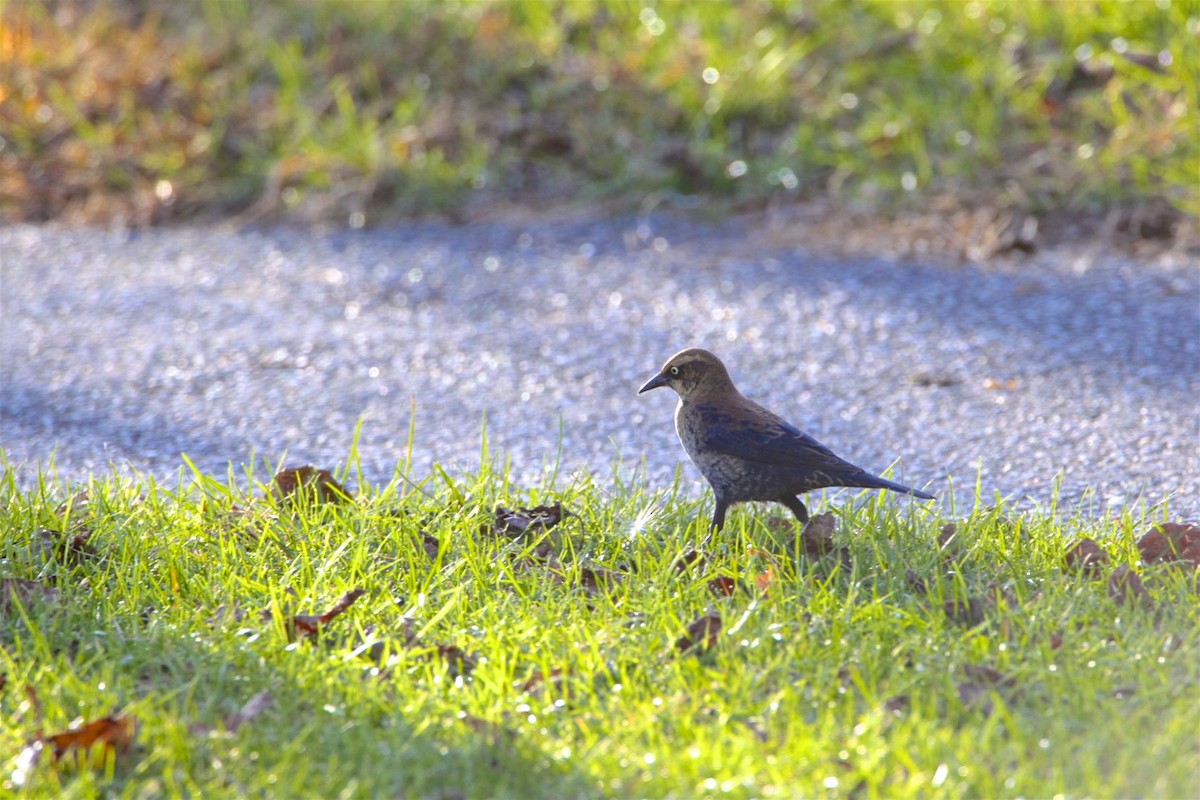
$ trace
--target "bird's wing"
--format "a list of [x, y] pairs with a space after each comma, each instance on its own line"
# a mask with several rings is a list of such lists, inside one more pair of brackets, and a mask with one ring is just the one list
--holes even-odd
[[705, 444], [711, 450], [762, 464], [797, 469], [836, 473], [859, 472], [859, 468], [839, 457], [815, 439], [764, 409], [723, 408], [717, 405], [707, 405], [697, 409], [703, 416], [706, 423], [703, 427]]

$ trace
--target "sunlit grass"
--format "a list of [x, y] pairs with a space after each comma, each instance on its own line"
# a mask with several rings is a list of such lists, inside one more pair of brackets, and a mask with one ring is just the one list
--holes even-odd
[[439, 3], [336, 2], [292, 3], [198, 0], [167, 5], [65, 3], [4, 2], [0, 52], [7, 69], [0, 105], [0, 208], [12, 218], [123, 218], [137, 223], [228, 211], [309, 216], [357, 225], [410, 213], [453, 212], [485, 201], [620, 198], [633, 205], [696, 198], [746, 204], [818, 197], [886, 211], [945, 197], [1033, 211], [1167, 204], [1198, 214], [1200, 13], [1191, 2], [934, 2], [910, 0], [784, 4], [572, 2]]
[[[83, 495], [48, 473], [19, 489], [11, 469], [0, 481], [0, 578], [36, 581], [58, 594], [0, 609], [0, 786], [12, 791], [12, 760], [30, 738], [119, 710], [140, 721], [133, 748], [112, 758], [110, 770], [38, 763], [20, 794], [27, 797], [147, 796], [410, 797], [911, 797], [1186, 796], [1200, 776], [1195, 736], [1200, 618], [1194, 575], [1176, 567], [1137, 565], [1134, 542], [1165, 510], [1128, 509], [1113, 518], [1022, 512], [980, 501], [951, 519], [932, 506], [865, 493], [836, 496], [839, 553], [815, 559], [797, 553], [790, 524], [775, 524], [766, 507], [738, 507], [702, 562], [683, 569], [679, 558], [703, 536], [707, 507], [677, 497], [678, 487], [576, 475], [545, 486], [516, 486], [490, 457], [476, 474], [401, 475], [385, 485], [364, 485], [352, 453], [340, 477], [358, 499], [341, 505], [268, 500], [258, 480], [221, 478], [184, 471], [177, 482], [95, 477]], [[562, 502], [573, 514], [551, 529], [515, 539], [490, 533], [496, 508]], [[289, 636], [290, 614], [322, 612], [356, 586], [367, 592], [313, 642]], [[1063, 570], [1064, 552], [1081, 535], [1096, 538], [1114, 557], [1095, 580]], [[683, 656], [674, 646], [690, 622], [707, 613], [720, 614], [724, 627], [711, 651]], [[1136, 564], [1151, 601], [1120, 606], [1108, 593], [1107, 577], [1119, 564]], [[228, 734], [229, 716], [264, 690], [272, 695], [267, 711]], [[945, 608], [990, 598], [979, 620], [962, 619]], [[465, 675], [436, 651], [452, 645], [475, 661]], [[740, 584], [730, 597], [712, 588], [719, 575]], [[953, 521], [957, 539], [941, 549], [938, 538]], [[79, 548], [61, 548], [62, 534], [86, 537]], [[589, 586], [584, 571], [604, 576], [601, 590]]]

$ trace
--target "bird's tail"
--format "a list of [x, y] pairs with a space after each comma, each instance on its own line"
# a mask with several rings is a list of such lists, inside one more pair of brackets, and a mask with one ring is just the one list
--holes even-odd
[[897, 493], [908, 494], [920, 499], [934, 499], [934, 496], [923, 491], [915, 489], [881, 477], [871, 475], [864, 472], [858, 476], [855, 485], [865, 488], [886, 489]]

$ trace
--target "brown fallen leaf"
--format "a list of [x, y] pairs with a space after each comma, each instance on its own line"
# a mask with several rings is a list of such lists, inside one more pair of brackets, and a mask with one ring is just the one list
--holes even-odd
[[716, 643], [723, 625], [720, 615], [712, 613], [700, 617], [687, 626], [687, 633], [676, 642], [675, 647], [678, 651], [685, 653], [693, 651], [702, 652], [710, 650]]
[[1150, 600], [1149, 594], [1139, 575], [1127, 565], [1122, 565], [1115, 570], [1109, 579], [1108, 586], [1109, 595], [1119, 604], [1125, 604], [1128, 600], [1142, 604], [1149, 604]]
[[1142, 560], [1148, 564], [1181, 562], [1192, 568], [1200, 568], [1200, 526], [1181, 523], [1163, 523], [1156, 526], [1140, 538], [1137, 545]]
[[818, 558], [834, 550], [834, 536], [836, 529], [836, 518], [831, 512], [812, 516], [804, 526], [799, 536], [800, 549], [806, 555], [813, 558]]
[[348, 501], [352, 494], [337, 482], [330, 471], [309, 465], [299, 467], [283, 469], [274, 476], [269, 494], [279, 502], [293, 501], [302, 496], [310, 503], [327, 503], [338, 504]]
[[624, 576], [617, 571], [595, 566], [579, 568], [579, 585], [589, 594], [601, 594], [621, 582]]
[[737, 581], [730, 577], [726, 576], [719, 576], [708, 581], [708, 587], [711, 593], [718, 596], [725, 597], [733, 596], [737, 588]]
[[1074, 571], [1081, 572], [1091, 577], [1097, 577], [1102, 573], [1109, 560], [1108, 553], [1096, 542], [1089, 538], [1082, 538], [1065, 553], [1065, 562], [1068, 569]]
[[447, 665], [448, 673], [452, 677], [464, 676], [470, 674], [478, 663], [478, 657], [464, 650], [456, 645], [438, 644], [433, 646], [433, 651], [439, 659]]
[[41, 718], [43, 714], [43, 709], [36, 688], [33, 684], [25, 684], [25, 694], [30, 709], [35, 717]]
[[243, 725], [254, 720], [273, 704], [272, 692], [264, 690], [251, 698], [236, 712], [228, 716], [225, 721], [225, 727], [230, 733], [234, 733]]
[[954, 562], [959, 561], [967, 555], [967, 549], [955, 523], [948, 523], [941, 528], [938, 538], [939, 555], [943, 559]]
[[776, 575], [774, 567], [768, 567], [764, 572], [760, 573], [755, 576], [755, 586], [760, 593], [767, 593], [776, 580]]
[[346, 593], [325, 614], [315, 615], [294, 615], [290, 620], [290, 626], [295, 633], [303, 637], [317, 634], [323, 626], [342, 614], [358, 599], [366, 593], [365, 589], [357, 588]]
[[432, 560], [436, 560], [440, 551], [440, 543], [438, 539], [430, 534], [423, 531], [420, 534], [422, 546], [427, 556]]
[[[35, 766], [44, 750], [49, 749], [54, 760], [58, 761], [73, 750], [85, 754], [90, 753], [93, 747], [100, 746], [105, 752], [112, 750], [121, 754], [129, 748], [136, 732], [137, 719], [128, 715], [110, 715], [57, 734], [40, 735], [30, 742], [18, 758], [27, 772]], [[103, 764], [106, 756], [98, 753], [93, 764]]]
[[708, 563], [708, 556], [701, 551], [689, 549], [676, 558], [673, 565], [676, 571], [681, 572], [687, 571], [689, 568], [694, 567], [699, 571], [704, 569]]

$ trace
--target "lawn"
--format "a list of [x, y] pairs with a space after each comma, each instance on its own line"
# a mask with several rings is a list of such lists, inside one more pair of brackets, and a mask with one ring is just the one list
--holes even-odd
[[[1060, 507], [1020, 513], [989, 497], [964, 510], [846, 491], [811, 505], [828, 513], [801, 535], [774, 507], [740, 506], [716, 540], [700, 546], [710, 498], [689, 501], [681, 486], [646, 486], [637, 479], [581, 477], [519, 487], [487, 459], [479, 474], [408, 476], [403, 464], [386, 487], [339, 474], [348, 492], [292, 490], [263, 476], [213, 477], [186, 470], [169, 486], [144, 476], [67, 487], [46, 472], [38, 486], [19, 488], [9, 468], [0, 484], [0, 755], [0, 788], [24, 797], [400, 797], [405, 798], [726, 797], [1184, 797], [1200, 783], [1197, 574], [1193, 549], [1178, 562], [1153, 527], [1170, 516], [1163, 506], [1096, 519]], [[1200, 549], [1200, 530], [1167, 527], [1177, 545]], [[1093, 560], [1074, 546], [1086, 537], [1099, 545]]]
[[360, 226], [428, 212], [463, 218], [499, 204], [605, 203], [621, 207], [746, 208], [808, 200], [873, 211], [983, 206], [1021, 213], [1137, 211], [1153, 236], [1155, 213], [1199, 213], [1200, 8], [1194, 0], [1034, 2], [891, 0], [727, 3], [528, 0], [496, 3], [204, 0], [167, 3], [11, 0], [1, 4], [0, 55], [7, 69], [0, 91], [0, 215], [9, 219], [149, 223], [237, 214], [253, 219], [285, 217]]

